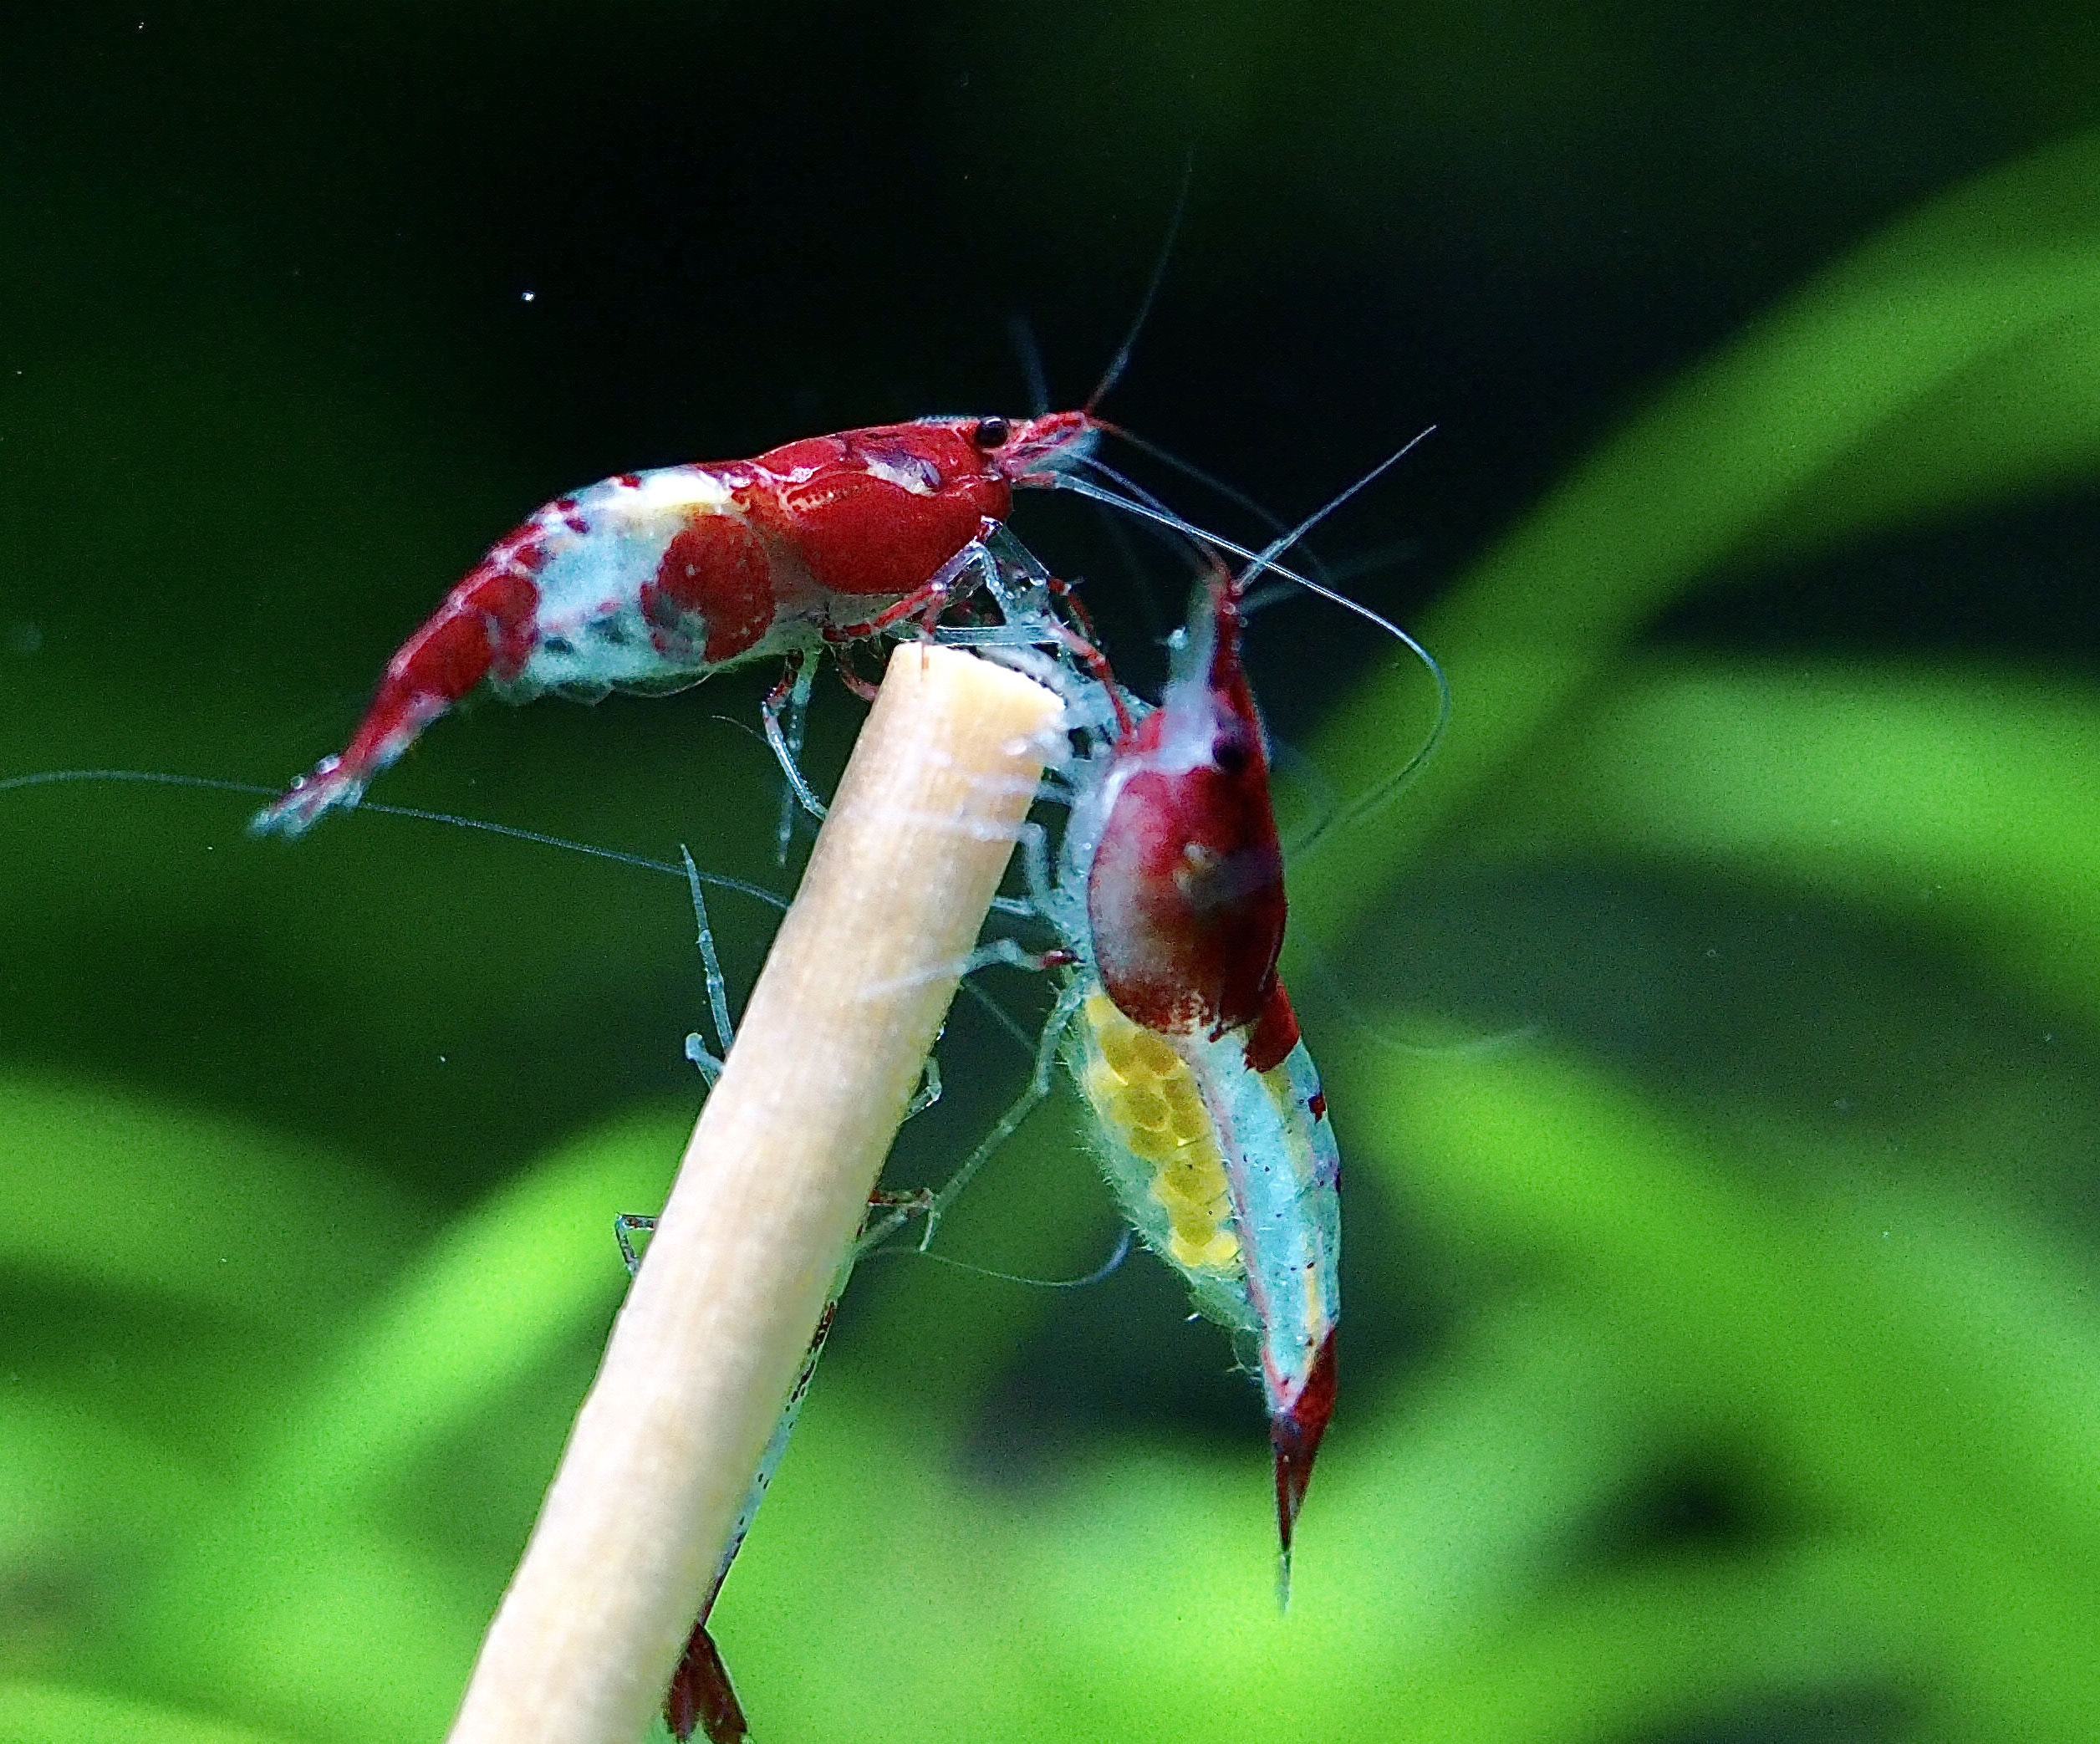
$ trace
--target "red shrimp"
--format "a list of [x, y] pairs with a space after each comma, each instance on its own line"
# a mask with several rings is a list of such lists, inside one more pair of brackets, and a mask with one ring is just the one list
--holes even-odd
[[1084, 459], [1104, 424], [1083, 410], [1027, 418], [934, 418], [794, 441], [747, 461], [688, 464], [614, 477], [547, 504], [496, 544], [390, 660], [372, 704], [349, 742], [255, 816], [253, 831], [298, 836], [328, 810], [355, 805], [371, 778], [397, 759], [426, 727], [486, 680], [513, 701], [557, 689], [595, 699], [612, 689], [677, 690], [741, 662], [865, 640], [915, 616], [928, 620], [970, 586], [962, 579], [973, 567], [995, 573], [980, 543], [1003, 527], [1016, 487], [1046, 487]]
[[[1105, 1001], [1073, 1001], [1079, 1077], [1101, 1124], [1104, 1165], [1133, 1221], [1188, 1280], [1201, 1310], [1255, 1335], [1271, 1425], [1280, 1555], [1279, 1594], [1287, 1603], [1293, 1531], [1334, 1401], [1341, 1236], [1340, 1161], [1323, 1089], [1277, 971], [1287, 918], [1282, 850], [1272, 807], [1266, 742], [1241, 655], [1248, 589], [1284, 550], [1413, 448], [1411, 441], [1252, 559], [1236, 577], [1218, 563], [1179, 643], [1161, 706], [1132, 722], [1109, 686], [1119, 728], [1098, 782], [1075, 808], [1064, 852], [1068, 893], [1055, 905], [1082, 969], [1097, 977]], [[1437, 726], [1414, 758], [1357, 804], [1379, 803], [1428, 756], [1449, 712], [1449, 691], [1434, 660], [1409, 635], [1361, 605], [1307, 583], [1386, 630], [1423, 659], [1438, 684]], [[1167, 1046], [1114, 1040], [1103, 1006]], [[1168, 1145], [1156, 1123], [1163, 1104], [1170, 1114]]]
[[1274, 987], [1287, 918], [1282, 851], [1270, 796], [1267, 760], [1255, 705], [1240, 658], [1243, 589], [1227, 576], [1211, 583], [1209, 613], [1198, 612], [1195, 629], [1210, 645], [1170, 682], [1162, 703], [1119, 737], [1100, 797], [1102, 827], [1088, 876], [1088, 909], [1095, 961], [1109, 995], [1128, 1017], [1159, 1033], [1221, 1033], [1256, 1022]]
[[[1282, 1593], [1287, 1599], [1293, 1531], [1334, 1400], [1334, 1333], [1339, 1316], [1340, 1165], [1323, 1090], [1277, 971], [1287, 908], [1262, 732], [1240, 655], [1246, 579], [1218, 573], [1184, 634], [1161, 706], [1119, 732], [1098, 793], [1076, 824], [1085, 883], [1084, 961], [1123, 1017], [1165, 1040], [1186, 1073], [1206, 1118], [1190, 1143], [1215, 1148], [1223, 1222], [1200, 1250], [1178, 1227], [1163, 1249], [1227, 1324], [1238, 1323], [1242, 1303], [1257, 1344], [1272, 1435]], [[1081, 1070], [1110, 1143], [1164, 1163], [1154, 1138], [1117, 1131], [1115, 1097], [1095, 1093], [1131, 1077], [1172, 1078], [1165, 1053], [1148, 1067], [1143, 1050], [1104, 1042], [1102, 1026], [1083, 1010], [1082, 1057], [1115, 1055], [1114, 1068]], [[1183, 1206], [1172, 1169], [1149, 1179], [1110, 1159], [1110, 1175], [1126, 1199]], [[1186, 1173], [1192, 1152], [1175, 1155]]]

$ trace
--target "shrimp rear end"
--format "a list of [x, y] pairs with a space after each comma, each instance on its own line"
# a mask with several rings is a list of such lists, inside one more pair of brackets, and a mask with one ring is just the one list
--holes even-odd
[[615, 688], [668, 690], [690, 684], [736, 660], [814, 643], [816, 633], [791, 618], [783, 625], [777, 604], [813, 591], [791, 555], [772, 548], [742, 509], [721, 469], [693, 465], [619, 476], [547, 504], [493, 547], [390, 659], [363, 722], [342, 753], [325, 759], [252, 820], [253, 832], [298, 836], [329, 810], [354, 806], [372, 779], [399, 758], [427, 727], [486, 681], [510, 701], [523, 701], [553, 689], [594, 698]]

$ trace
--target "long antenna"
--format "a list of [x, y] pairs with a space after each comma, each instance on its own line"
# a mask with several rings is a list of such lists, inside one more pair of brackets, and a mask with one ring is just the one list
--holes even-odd
[[[1177, 472], [1256, 517], [1273, 529], [1281, 532], [1287, 524], [1281, 517], [1251, 495], [1172, 451], [1119, 425], [1113, 431], [1118, 439]], [[1087, 465], [1127, 486], [1129, 481], [1093, 456], [1084, 456]]]
[[1416, 638], [1377, 611], [1333, 588], [1307, 578], [1276, 560], [1281, 553], [1395, 464], [1435, 431], [1434, 424], [1424, 429], [1369, 472], [1259, 553], [1191, 524], [1171, 512], [1135, 497], [1123, 496], [1071, 473], [1056, 474], [1053, 485], [1170, 529], [1183, 536], [1245, 559], [1250, 565], [1236, 584], [1242, 590], [1264, 570], [1343, 607], [1377, 626], [1405, 646], [1426, 669], [1437, 688], [1435, 719], [1420, 747], [1399, 768], [1318, 826], [1293, 849], [1302, 854], [1332, 832], [1357, 820], [1383, 804], [1418, 773], [1437, 749], [1451, 718], [1453, 705], [1450, 681], [1435, 656]]
[[[1299, 541], [1317, 525], [1379, 477], [1436, 431], [1435, 424], [1425, 427], [1395, 451], [1290, 530], [1280, 534], [1254, 561], [1252, 566], [1239, 578], [1239, 584], [1243, 590], [1262, 570], [1273, 567], [1273, 559]], [[1355, 604], [1332, 589], [1325, 589], [1326, 596], [1344, 603]]]
[[1192, 146], [1185, 157], [1182, 179], [1168, 229], [1155, 261], [1150, 278], [1129, 332], [1082, 410], [1089, 416], [1115, 385], [1128, 365], [1134, 344], [1147, 321], [1161, 287], [1181, 227], [1193, 181], [1195, 156]]
[[1433, 666], [1435, 663], [1412, 636], [1379, 613], [1336, 589], [1313, 580], [1275, 560], [1276, 556], [1387, 470], [1435, 431], [1433, 425], [1425, 428], [1402, 447], [1297, 527], [1272, 543], [1266, 551], [1257, 552], [1195, 524], [1168, 511], [1106, 489], [1068, 472], [1052, 475], [1052, 488], [1067, 490], [1171, 529], [1190, 538], [1249, 562], [1256, 566], [1243, 580], [1265, 569], [1360, 616], [1410, 648]]
[[[683, 880], [688, 872], [677, 864], [520, 827], [452, 813], [367, 801], [359, 805], [359, 812], [441, 824], [540, 845]], [[274, 796], [280, 789], [244, 782], [172, 773], [116, 769], [61, 769], [37, 772], [0, 779], [0, 793], [48, 784], [77, 783], [134, 783], [196, 788], [245, 795]], [[740, 894], [784, 912], [788, 900], [762, 886], [724, 875], [695, 872], [701, 883]]]
[[1030, 416], [1042, 418], [1052, 411], [1047, 380], [1040, 346], [1027, 315], [1017, 309], [1010, 314], [1007, 323], [1008, 337], [1023, 372], [1029, 395]]

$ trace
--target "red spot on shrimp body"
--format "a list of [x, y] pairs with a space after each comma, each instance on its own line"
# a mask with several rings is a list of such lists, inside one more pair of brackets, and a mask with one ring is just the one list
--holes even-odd
[[390, 659], [370, 708], [339, 762], [339, 780], [362, 783], [395, 759], [423, 727], [476, 687], [493, 667], [505, 676], [515, 673], [529, 656], [534, 640], [533, 617], [539, 599], [533, 582], [505, 564], [485, 563], [451, 589], [436, 611]]
[[456, 599], [464, 608], [483, 614], [492, 646], [492, 664], [498, 677], [514, 677], [530, 657], [535, 640], [533, 621], [538, 604], [538, 589], [525, 575], [507, 567], [501, 570], [485, 569], [469, 576], [456, 589]]
[[415, 691], [451, 700], [461, 697], [477, 685], [492, 664], [496, 642], [487, 615], [476, 606], [455, 597], [427, 621], [398, 655], [390, 669], [389, 677], [398, 674]]
[[[1280, 1065], [1300, 1041], [1300, 1032], [1294, 1012], [1280, 978], [1272, 982], [1260, 1016], [1246, 1041], [1246, 1055], [1250, 1069], [1264, 1073]], [[1324, 1094], [1316, 1095], [1312, 1110], [1316, 1119], [1325, 1114]]]
[[1011, 487], [968, 441], [945, 426], [905, 425], [877, 427], [792, 443], [759, 456], [753, 466], [772, 477], [777, 523], [820, 586], [831, 593], [871, 599], [903, 597], [921, 586], [981, 532], [986, 520], [1003, 520], [1011, 507]]
[[1256, 1022], [1271, 1003], [1287, 917], [1282, 864], [1258, 721], [1237, 659], [1238, 604], [1230, 585], [1220, 584], [1211, 593], [1213, 655], [1205, 667], [1170, 684], [1165, 704], [1143, 719], [1114, 751], [1117, 783], [1088, 880], [1088, 912], [1102, 981], [1117, 1006], [1134, 1021], [1160, 1033], [1221, 1034]]
[[776, 609], [772, 564], [762, 540], [735, 512], [699, 512], [669, 541], [654, 577], [642, 585], [642, 606], [649, 621], [670, 630], [687, 614], [697, 616], [706, 625], [703, 658], [711, 664], [726, 661], [756, 645], [772, 626]]
[[1290, 1406], [1271, 1419], [1278, 1527], [1282, 1556], [1287, 1568], [1297, 1519], [1305, 1496], [1316, 1456], [1333, 1410], [1336, 1384], [1334, 1333], [1329, 1331], [1314, 1361], [1305, 1384]]

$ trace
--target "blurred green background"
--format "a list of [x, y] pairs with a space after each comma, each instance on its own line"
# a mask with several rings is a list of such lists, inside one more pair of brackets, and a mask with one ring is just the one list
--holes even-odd
[[[2100, 1332], [2093, 1189], [2100, 1119], [2100, 34], [2084, 6], [1780, 7], [268, 8], [17, 8], [0, 30], [0, 773], [116, 766], [279, 783], [343, 742], [386, 654], [488, 542], [543, 497], [604, 474], [928, 411], [1026, 410], [1009, 322], [1030, 324], [1059, 404], [1082, 399], [1130, 319], [1192, 149], [1194, 189], [1165, 288], [1110, 412], [1292, 516], [1433, 421], [1440, 433], [1323, 535], [1353, 589], [1418, 628], [1450, 666], [1457, 713], [1436, 762], [1396, 803], [1295, 864], [1290, 973], [1349, 1163], [1343, 1394], [1303, 1520], [1292, 1614], [1272, 1608], [1265, 1448], [1254, 1393], [1149, 1258], [1088, 1291], [1037, 1291], [910, 1258], [864, 1267], [782, 1476], [716, 1615], [760, 1739], [1240, 1737], [1674, 1744], [2100, 1736]], [[656, 1204], [699, 1089], [679, 1050], [701, 1006], [683, 889], [647, 873], [395, 818], [337, 818], [293, 849], [242, 836], [249, 801], [191, 789], [62, 784], [0, 793], [0, 1738], [356, 1741], [441, 1736], [621, 1290], [609, 1218]], [[378, 793], [782, 885], [752, 672], [666, 701], [482, 710], [436, 729]], [[1329, 608], [1292, 602], [1257, 620], [1251, 656], [1303, 821], [1403, 761], [1428, 722], [1422, 676]], [[1093, 1265], [1114, 1224], [1059, 1101], [988, 1170], [942, 1237], [954, 1259], [1053, 1277]], [[1184, 577], [1063, 501], [1027, 502], [1016, 528], [1088, 594], [1140, 680]], [[1020, 1050], [966, 1005], [942, 1051], [948, 1099], [906, 1132], [893, 1178], [937, 1179], [1019, 1086]], [[725, 895], [715, 915], [739, 989], [762, 956], [770, 914]], [[812, 761], [835, 767], [858, 710], [824, 687]], [[1026, 1020], [1043, 990], [995, 974], [987, 990]]]

